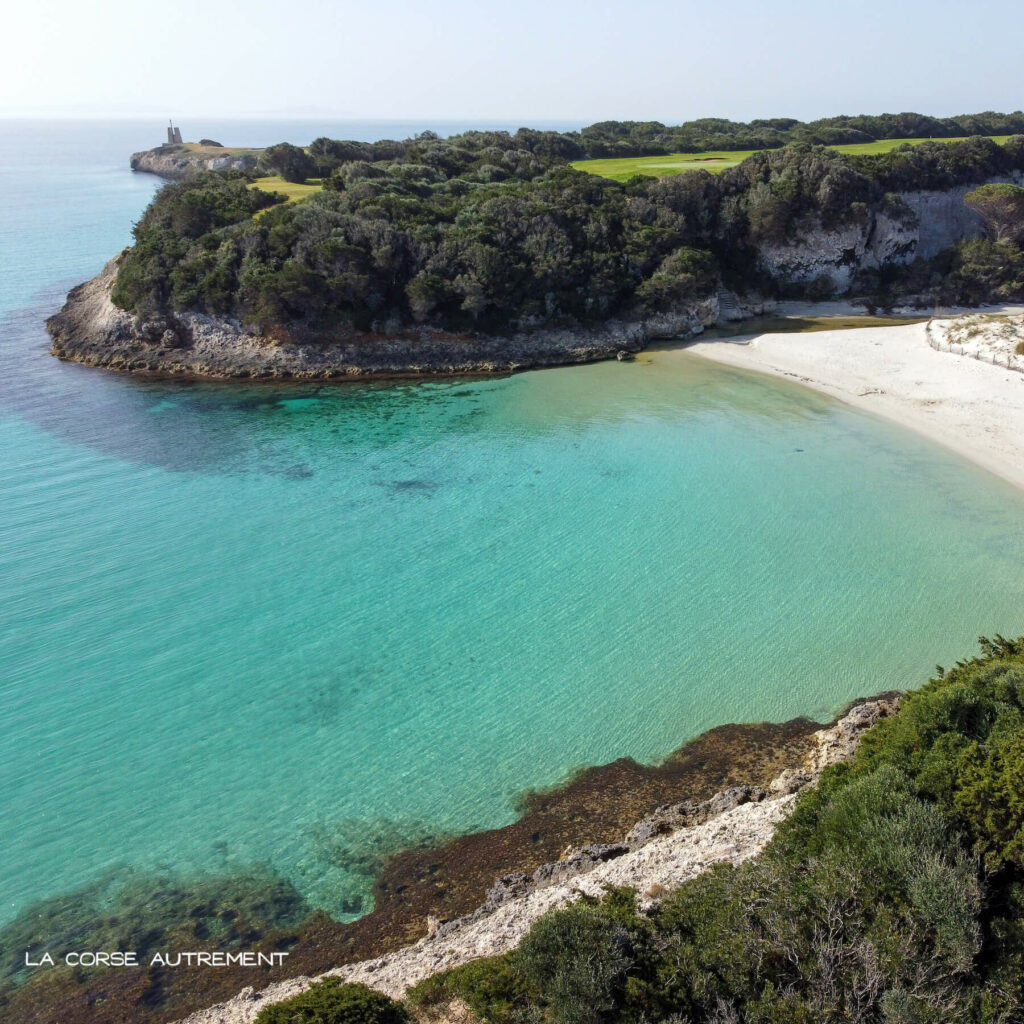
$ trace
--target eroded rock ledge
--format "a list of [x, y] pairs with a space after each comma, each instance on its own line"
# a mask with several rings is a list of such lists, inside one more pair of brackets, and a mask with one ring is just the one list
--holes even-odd
[[[667, 893], [718, 862], [740, 863], [759, 853], [773, 836], [776, 825], [790, 813], [800, 791], [815, 784], [822, 769], [852, 756], [864, 731], [897, 709], [900, 697], [888, 695], [855, 705], [833, 725], [813, 733], [814, 743], [801, 769], [786, 769], [768, 787], [734, 786], [701, 803], [681, 802], [663, 806], [634, 826], [621, 842], [567, 850], [558, 863], [541, 865], [530, 877], [522, 872], [500, 878], [488, 892], [486, 902], [472, 913], [451, 922], [428, 921], [429, 934], [419, 942], [377, 959], [348, 965], [321, 975], [361, 982], [395, 997], [427, 977], [478, 958], [499, 955], [515, 947], [540, 915], [576, 901], [584, 894], [599, 896], [604, 885], [635, 887], [642, 905], [651, 905]], [[297, 994], [317, 979], [300, 977], [269, 986], [260, 993], [249, 987], [227, 1002], [190, 1015], [179, 1024], [250, 1024], [263, 1007]]]
[[264, 333], [233, 320], [194, 313], [142, 320], [114, 306], [109, 296], [118, 270], [116, 258], [95, 278], [71, 290], [62, 309], [46, 322], [53, 341], [52, 353], [62, 359], [105, 368], [194, 378], [245, 379], [336, 379], [435, 375], [507, 373], [532, 367], [552, 366], [628, 357], [656, 338], [684, 338], [694, 336], [719, 320], [720, 298], [716, 295], [673, 312], [633, 322], [610, 321], [595, 329], [549, 329], [496, 336], [448, 333], [426, 328], [392, 335], [341, 333], [333, 338], [304, 338], [298, 333]]

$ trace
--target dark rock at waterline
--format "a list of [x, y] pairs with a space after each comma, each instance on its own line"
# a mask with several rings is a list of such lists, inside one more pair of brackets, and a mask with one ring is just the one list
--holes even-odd
[[486, 893], [486, 903], [492, 907], [496, 907], [509, 900], [524, 895], [534, 887], [534, 883], [530, 876], [518, 870], [496, 879], [494, 884]]
[[[786, 769], [802, 771], [818, 724], [800, 718], [784, 724], [728, 725], [706, 732], [654, 767], [624, 759], [584, 771], [561, 787], [524, 796], [520, 820], [502, 828], [460, 837], [439, 847], [410, 849], [389, 858], [374, 887], [375, 910], [347, 925], [317, 911], [287, 928], [270, 922], [228, 923], [237, 932], [238, 948], [289, 951], [281, 967], [168, 970], [154, 973], [147, 968], [122, 968], [92, 972], [39, 972], [21, 988], [0, 992], [0, 1019], [45, 1024], [164, 1024], [235, 995], [244, 986], [262, 987], [289, 977], [318, 974], [343, 964], [377, 957], [422, 938], [432, 917], [438, 935], [455, 926], [456, 919], [477, 913], [490, 896], [493, 905], [535, 885], [533, 875], [545, 864], [556, 864], [566, 848], [612, 851], [622, 847], [622, 837], [640, 820], [677, 805], [708, 803], [719, 790], [740, 787], [728, 800], [753, 797]], [[168, 941], [169, 951], [220, 948], [219, 941], [199, 938], [184, 918], [178, 938]], [[679, 817], [705, 812], [679, 811]]]
[[766, 795], [765, 790], [757, 786], [744, 785], [730, 787], [715, 794], [711, 799], [697, 803], [688, 800], [660, 807], [651, 815], [635, 825], [626, 836], [625, 842], [634, 848], [644, 844], [656, 836], [699, 825], [728, 810], [746, 803], [762, 801]]

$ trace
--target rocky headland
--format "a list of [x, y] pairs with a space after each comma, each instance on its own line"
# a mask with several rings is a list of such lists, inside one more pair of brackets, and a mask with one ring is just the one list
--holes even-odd
[[[426, 977], [471, 961], [504, 953], [518, 945], [536, 918], [585, 896], [601, 896], [605, 886], [634, 888], [641, 908], [651, 906], [674, 888], [715, 864], [725, 862], [736, 865], [759, 853], [769, 842], [778, 823], [790, 813], [800, 792], [816, 783], [822, 769], [853, 756], [863, 732], [898, 708], [899, 696], [890, 694], [857, 704], [831, 726], [814, 732], [801, 766], [786, 768], [764, 788], [753, 785], [732, 786], [701, 802], [681, 801], [661, 807], [634, 825], [620, 841], [565, 849], [558, 862], [542, 864], [530, 875], [519, 871], [496, 879], [484, 903], [473, 912], [446, 923], [432, 917], [427, 920], [427, 935], [416, 943], [380, 957], [343, 966], [320, 975], [363, 983], [397, 998]], [[190, 1015], [180, 1024], [251, 1024], [262, 1008], [296, 994], [318, 979], [298, 976], [257, 991], [250, 986], [228, 1001]]]
[[[592, 329], [569, 328], [511, 332], [500, 336], [471, 333], [455, 334], [426, 328], [385, 333], [362, 333], [340, 330], [333, 337], [280, 328], [265, 332], [232, 319], [191, 312], [143, 319], [115, 307], [110, 296], [117, 271], [116, 258], [95, 278], [71, 291], [63, 308], [46, 322], [53, 341], [52, 353], [59, 358], [110, 369], [193, 378], [230, 379], [294, 379], [298, 380], [507, 373], [532, 367], [564, 365], [631, 356], [655, 338], [691, 338], [720, 320], [724, 301], [718, 294], [671, 312], [633, 321], [612, 320]], [[772, 303], [745, 304], [730, 296], [728, 316], [737, 318], [767, 311]]]
[[258, 160], [254, 150], [235, 150], [217, 146], [205, 146], [189, 148], [184, 145], [165, 145], [134, 153], [130, 156], [130, 166], [133, 171], [148, 172], [169, 180], [181, 180], [194, 171], [211, 171], [229, 169], [246, 171], [255, 170]]
[[[297, 322], [264, 330], [229, 317], [187, 311], [142, 318], [115, 307], [110, 297], [119, 266], [116, 258], [94, 279], [70, 291], [63, 309], [48, 321], [55, 356], [92, 366], [189, 378], [298, 380], [507, 373], [523, 369], [629, 357], [656, 339], [686, 339], [701, 334], [707, 327], [769, 312], [777, 303], [757, 297], [743, 299], [726, 289], [662, 313], [608, 320], [596, 327], [524, 328], [493, 334], [447, 331], [429, 327], [399, 327], [385, 321], [366, 332], [343, 326], [313, 331]], [[805, 218], [784, 244], [762, 241], [756, 250], [759, 273], [784, 287], [813, 288], [816, 282], [832, 294], [848, 292], [858, 272], [923, 260], [982, 231], [982, 220], [963, 200], [973, 185], [948, 190], [899, 193], [839, 226], [826, 227], [816, 215]], [[184, 177], [191, 169], [255, 166], [253, 151], [166, 146], [132, 155], [132, 167], [172, 178]], [[1024, 180], [1023, 172], [1014, 172], [1013, 180]]]

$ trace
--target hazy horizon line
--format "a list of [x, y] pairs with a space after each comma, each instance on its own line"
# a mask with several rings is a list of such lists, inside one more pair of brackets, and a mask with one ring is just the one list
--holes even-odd
[[789, 113], [760, 114], [755, 116], [719, 113], [705, 113], [672, 118], [636, 114], [630, 117], [553, 116], [549, 113], [541, 117], [472, 114], [468, 115], [444, 114], [373, 115], [336, 112], [269, 110], [234, 113], [188, 112], [170, 115], [166, 112], [56, 108], [0, 108], [0, 119], [25, 120], [30, 119], [144, 120], [177, 121], [198, 120], [245, 121], [265, 120], [324, 121], [393, 123], [423, 122], [450, 123], [480, 122], [510, 124], [522, 126], [565, 124], [570, 123], [584, 126], [605, 121], [659, 122], [668, 126], [676, 126], [692, 120], [718, 118], [743, 123], [761, 119], [791, 117], [805, 123], [821, 119], [840, 117], [877, 116], [907, 113], [914, 113], [939, 119], [984, 113], [1014, 114], [1021, 111], [1012, 109], [965, 110], [954, 113], [935, 113], [924, 109], [910, 110], [887, 109], [879, 111], [859, 110], [855, 113], [842, 112], [799, 117]]

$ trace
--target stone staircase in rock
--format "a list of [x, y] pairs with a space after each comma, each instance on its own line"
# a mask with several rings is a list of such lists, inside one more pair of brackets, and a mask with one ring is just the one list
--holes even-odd
[[721, 289], [718, 293], [718, 303], [719, 309], [718, 322], [731, 322], [740, 320], [744, 318], [744, 314], [740, 307], [735, 294], [725, 289]]

